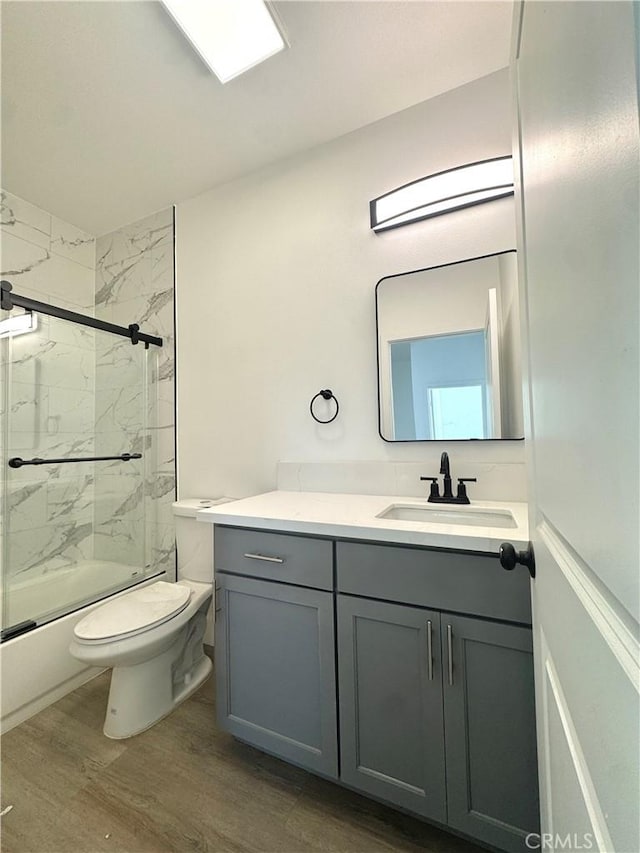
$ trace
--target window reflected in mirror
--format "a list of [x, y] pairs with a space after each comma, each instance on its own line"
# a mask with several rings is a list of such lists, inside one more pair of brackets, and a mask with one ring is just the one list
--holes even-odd
[[523, 438], [518, 291], [515, 252], [511, 251], [434, 268], [383, 278], [376, 288], [378, 335], [379, 422], [381, 435], [386, 441], [473, 440], [504, 438]]
[[418, 338], [410, 341], [391, 341], [391, 380], [393, 392], [394, 437], [398, 440], [415, 440], [417, 435], [426, 439], [487, 438], [489, 433], [486, 414], [487, 387], [484, 354], [485, 350], [485, 336], [481, 330], [467, 333]]

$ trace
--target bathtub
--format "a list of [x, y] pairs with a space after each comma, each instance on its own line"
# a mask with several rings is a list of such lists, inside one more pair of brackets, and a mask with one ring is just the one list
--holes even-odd
[[[47, 622], [32, 630], [4, 642], [0, 647], [0, 731], [4, 733], [35, 714], [98, 674], [102, 670], [89, 667], [72, 657], [68, 650], [75, 625], [88, 613], [109, 598], [121, 595], [135, 586], [143, 586], [161, 580], [175, 580], [164, 572], [144, 576], [141, 570], [108, 561], [88, 560], [79, 564], [11, 585], [8, 590], [6, 625], [14, 625], [42, 612], [45, 603], [47, 611]], [[71, 606], [75, 609], [64, 615], [57, 615]], [[104, 580], [109, 579], [108, 590]]]
[[3, 611], [3, 627], [14, 625], [33, 618], [39, 623], [47, 622], [72, 608], [77, 609], [122, 589], [122, 588], [145, 578], [142, 568], [104, 560], [85, 560], [68, 567], [54, 570], [23, 580], [9, 581], [5, 590], [6, 599]]

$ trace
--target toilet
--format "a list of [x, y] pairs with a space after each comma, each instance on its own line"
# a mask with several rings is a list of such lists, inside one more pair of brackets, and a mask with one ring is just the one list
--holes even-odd
[[161, 581], [132, 590], [94, 609], [75, 626], [70, 652], [76, 658], [92, 666], [113, 668], [104, 729], [105, 736], [116, 739], [126, 738], [142, 732], [167, 715], [205, 681], [212, 669], [212, 662], [202, 649], [206, 631], [211, 632], [207, 625], [213, 590], [212, 525], [196, 523], [197, 510], [228, 500], [191, 500], [176, 501], [173, 505], [177, 543], [178, 583]]

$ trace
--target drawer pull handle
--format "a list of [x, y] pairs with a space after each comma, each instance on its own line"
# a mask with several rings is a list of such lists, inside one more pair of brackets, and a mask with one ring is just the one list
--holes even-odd
[[448, 658], [448, 682], [449, 686], [453, 686], [453, 654], [452, 631], [452, 627], [449, 623], [447, 626], [447, 636]]
[[264, 555], [250, 553], [246, 553], [243, 555], [245, 558], [282, 564], [284, 563], [284, 559], [279, 557], [266, 556]]
[[432, 621], [428, 619], [427, 624], [427, 654], [428, 658], [427, 662], [428, 674], [428, 680], [433, 681], [433, 660], [432, 637]]

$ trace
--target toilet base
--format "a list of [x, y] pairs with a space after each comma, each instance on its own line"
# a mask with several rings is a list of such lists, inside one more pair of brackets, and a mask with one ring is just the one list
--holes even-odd
[[74, 636], [69, 648], [72, 655], [87, 664], [94, 666], [112, 666], [111, 683], [103, 732], [106, 736], [113, 739], [128, 738], [144, 731], [166, 716], [200, 686], [212, 671], [212, 661], [204, 654], [203, 643], [208, 611], [211, 605], [212, 585], [185, 580], [184, 585], [190, 587], [191, 595], [188, 605], [173, 617], [147, 630], [108, 638], [104, 641], [90, 642]]
[[211, 674], [212, 664], [210, 658], [203, 654], [177, 691], [171, 690], [171, 680], [166, 678], [166, 668], [158, 657], [152, 661], [132, 667], [115, 667], [113, 671], [105, 721], [103, 731], [105, 736], [111, 739], [124, 739], [142, 733], [167, 716], [181, 703], [197, 690]]

